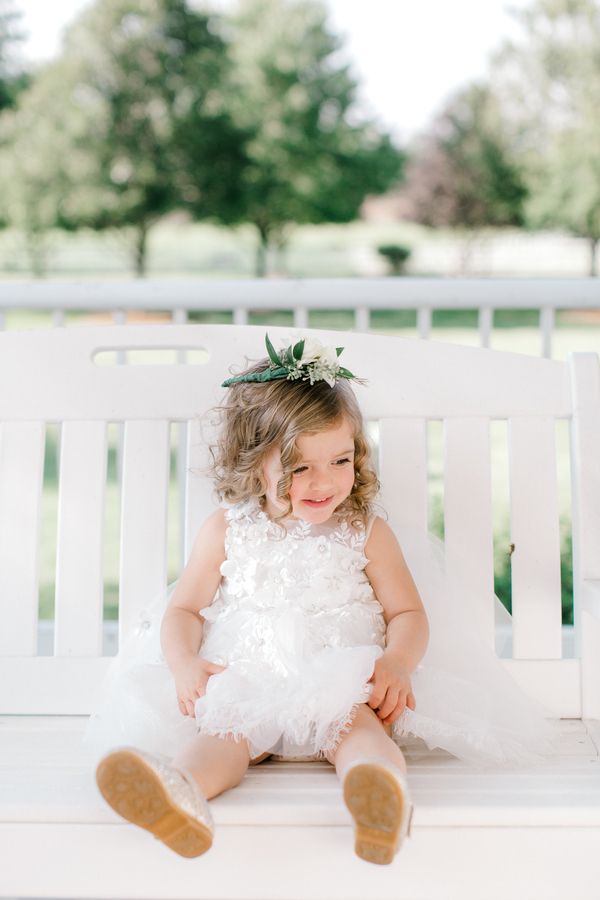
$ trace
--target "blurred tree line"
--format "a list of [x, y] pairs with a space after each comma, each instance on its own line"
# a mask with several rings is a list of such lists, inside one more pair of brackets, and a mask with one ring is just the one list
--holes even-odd
[[[4, 220], [23, 230], [35, 272], [44, 272], [44, 238], [51, 228], [117, 229], [130, 241], [137, 274], [144, 274], [148, 232], [161, 217], [175, 209], [184, 210], [195, 220], [209, 219], [227, 226], [252, 222], [258, 232], [256, 274], [265, 275], [267, 249], [285, 246], [294, 223], [347, 222], [355, 218], [366, 194], [383, 192], [400, 177], [405, 155], [375, 123], [355, 119], [356, 85], [347, 66], [336, 59], [341, 43], [328, 29], [325, 8], [316, 0], [241, 0], [235, 13], [224, 17], [200, 11], [183, 0], [95, 0], [67, 30], [61, 57], [38, 71], [13, 108], [6, 107], [0, 118], [1, 190]], [[8, 0], [0, 0], [3, 15], [8, 16]]]
[[[256, 274], [266, 275], [268, 251], [284, 252], [295, 224], [352, 221], [368, 194], [397, 193], [401, 217], [434, 228], [451, 228], [465, 234], [464, 268], [473, 238], [493, 227], [558, 228], [589, 241], [591, 274], [596, 274], [596, 252], [600, 237], [600, 123], [600, 0], [533, 0], [527, 9], [513, 11], [520, 34], [500, 47], [490, 61], [488, 76], [452, 95], [426, 131], [407, 147], [399, 147], [377, 123], [360, 115], [356, 82], [341, 53], [343, 43], [330, 31], [323, 0], [239, 0], [233, 13], [217, 14], [182, 0], [96, 0], [68, 28], [60, 57], [31, 74], [21, 71], [16, 61], [19, 32], [17, 0], [0, 0], [0, 223], [18, 228], [25, 235], [33, 270], [42, 275], [47, 235], [52, 228], [116, 230], [129, 244], [136, 273], [145, 272], [148, 232], [166, 213], [182, 209], [194, 220], [208, 220], [228, 226], [251, 222], [257, 233]], [[400, 270], [411, 249], [386, 246], [384, 255]]]

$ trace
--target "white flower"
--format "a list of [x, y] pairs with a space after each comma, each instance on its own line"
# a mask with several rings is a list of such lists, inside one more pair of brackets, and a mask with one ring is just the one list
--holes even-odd
[[330, 348], [326, 348], [315, 337], [310, 336], [304, 339], [305, 341], [303, 352], [300, 361], [301, 365], [305, 365], [321, 358], [323, 354], [327, 352]]
[[[308, 380], [311, 384], [324, 379], [332, 388], [335, 384], [340, 366], [336, 347], [326, 347], [314, 337], [309, 336], [304, 339], [304, 346], [300, 359], [294, 360], [292, 365], [287, 364], [288, 372], [287, 376], [288, 380]], [[287, 348], [289, 358], [291, 357], [293, 345]], [[286, 351], [282, 350], [282, 359]]]

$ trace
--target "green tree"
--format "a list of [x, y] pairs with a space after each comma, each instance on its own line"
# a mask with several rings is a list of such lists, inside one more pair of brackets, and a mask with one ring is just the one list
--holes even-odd
[[500, 107], [490, 89], [484, 85], [471, 85], [456, 94], [438, 116], [429, 130], [416, 141], [407, 170], [407, 182], [402, 198], [405, 218], [433, 228], [445, 227], [457, 229], [466, 233], [461, 269], [465, 269], [472, 242], [483, 229], [493, 227], [521, 226], [524, 222], [524, 206], [527, 190], [509, 142], [505, 139]]
[[[235, 173], [240, 141], [224, 106], [219, 87], [226, 62], [223, 43], [209, 17], [191, 10], [182, 0], [97, 0], [67, 31], [62, 59], [43, 70], [23, 100], [12, 124], [14, 147], [24, 149], [28, 162], [15, 153], [15, 208], [34, 251], [44, 230], [56, 224], [64, 228], [116, 229], [129, 240], [137, 275], [145, 274], [148, 232], [165, 213], [193, 199], [196, 217], [221, 216], [227, 221], [238, 202]], [[215, 165], [227, 170], [228, 179], [214, 177]]]
[[248, 135], [243, 148], [247, 158], [240, 182], [244, 198], [243, 219], [252, 223], [258, 231], [256, 273], [263, 276], [267, 268], [267, 255], [270, 248], [284, 249], [294, 223], [348, 222], [355, 218], [366, 195], [383, 192], [401, 176], [404, 154], [394, 146], [389, 136], [371, 121], [359, 121], [356, 106], [356, 84], [347, 65], [339, 60], [341, 41], [329, 31], [325, 8], [320, 0], [239, 0], [237, 10], [227, 22], [232, 64], [229, 105], [236, 125]]
[[587, 240], [590, 248], [589, 274], [596, 275], [596, 252], [600, 237], [600, 123], [597, 118], [600, 105], [600, 6], [596, 0], [535, 0], [528, 9], [513, 12], [520, 29], [518, 36], [507, 42], [494, 57], [491, 73], [495, 91], [501, 99], [530, 190], [530, 197], [526, 210], [528, 220], [533, 227], [557, 227]]
[[28, 77], [17, 54], [17, 47], [23, 38], [23, 34], [19, 27], [20, 13], [15, 7], [13, 0], [0, 0], [0, 113], [4, 109], [15, 105], [18, 94], [27, 84]]

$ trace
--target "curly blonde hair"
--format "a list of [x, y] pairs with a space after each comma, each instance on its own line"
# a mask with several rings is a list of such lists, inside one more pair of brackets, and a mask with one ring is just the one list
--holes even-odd
[[[346, 418], [353, 428], [355, 449], [354, 466], [355, 480], [350, 494], [336, 510], [336, 514], [350, 519], [351, 523], [365, 525], [373, 512], [373, 501], [379, 490], [379, 482], [373, 467], [362, 415], [352, 388], [346, 380], [339, 379], [332, 388], [325, 380], [311, 384], [307, 381], [279, 379], [266, 382], [241, 382], [228, 387], [225, 403], [212, 410], [220, 415], [218, 439], [209, 449], [212, 460], [209, 470], [219, 499], [235, 504], [256, 497], [264, 504], [267, 486], [263, 471], [264, 459], [274, 447], [279, 447], [283, 474], [277, 485], [277, 497], [287, 501], [287, 508], [274, 518], [277, 523], [292, 513], [292, 506], [289, 496], [293, 471], [301, 457], [295, 443], [301, 434], [314, 434], [326, 430]], [[245, 370], [242, 374], [264, 371], [271, 362], [266, 357]]]

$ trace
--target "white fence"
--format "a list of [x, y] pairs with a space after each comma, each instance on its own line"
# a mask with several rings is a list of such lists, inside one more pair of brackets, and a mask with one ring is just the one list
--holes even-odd
[[437, 310], [473, 310], [477, 312], [480, 346], [489, 347], [496, 310], [537, 310], [539, 314], [540, 349], [543, 356], [552, 357], [552, 343], [556, 310], [600, 310], [600, 280], [592, 278], [570, 279], [507, 278], [500, 279], [417, 278], [389, 277], [348, 279], [247, 279], [218, 281], [202, 279], [113, 281], [6, 281], [0, 284], [0, 328], [5, 326], [7, 312], [12, 309], [51, 311], [54, 326], [63, 326], [67, 311], [101, 311], [111, 314], [115, 323], [126, 323], [128, 310], [169, 311], [174, 323], [186, 323], [190, 311], [217, 311], [229, 313], [234, 324], [246, 324], [250, 312], [291, 311], [295, 327], [309, 327], [309, 312], [319, 310], [348, 310], [353, 312], [355, 331], [369, 331], [373, 311], [416, 310], [417, 333], [424, 339], [430, 336], [433, 313]]

